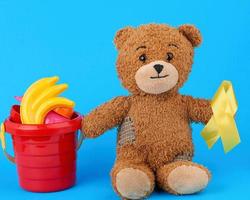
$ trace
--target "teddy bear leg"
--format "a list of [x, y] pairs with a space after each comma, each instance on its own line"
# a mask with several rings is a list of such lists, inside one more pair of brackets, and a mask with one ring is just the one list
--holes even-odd
[[207, 185], [209, 181], [211, 176], [209, 170], [204, 167], [190, 161], [176, 161], [169, 164], [167, 164], [157, 170], [156, 176], [159, 187], [168, 192], [174, 194], [191, 194], [196, 193], [204, 189]]
[[135, 164], [120, 161], [116, 163], [111, 172], [112, 182], [113, 186], [115, 190], [122, 198], [123, 199], [141, 199], [151, 194], [154, 189], [155, 181], [154, 173], [153, 172], [147, 165], [143, 163], [139, 164]]

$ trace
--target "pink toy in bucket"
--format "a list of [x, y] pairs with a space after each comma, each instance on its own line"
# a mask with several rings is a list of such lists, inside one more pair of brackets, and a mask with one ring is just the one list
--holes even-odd
[[[57, 112], [53, 111], [50, 111], [47, 115], [45, 119], [45, 124], [56, 123], [66, 121], [70, 120], [66, 117], [64, 116], [66, 115], [62, 115]], [[16, 96], [14, 97], [17, 101], [21, 102], [22, 101], [22, 97], [20, 96]], [[72, 113], [69, 113], [70, 116], [72, 116]], [[19, 113], [19, 117], [20, 119], [20, 115]]]

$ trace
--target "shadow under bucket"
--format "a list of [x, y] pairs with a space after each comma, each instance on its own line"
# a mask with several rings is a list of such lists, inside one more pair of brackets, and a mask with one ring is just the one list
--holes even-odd
[[[16, 162], [20, 185], [23, 189], [34, 192], [52, 192], [66, 189], [73, 186], [76, 180], [76, 162], [77, 158], [76, 153], [81, 144], [83, 136], [78, 140], [77, 132], [81, 127], [82, 116], [78, 113], [74, 113], [72, 119], [68, 121], [52, 124], [30, 125], [26, 125], [14, 122], [10, 118], [5, 121], [4, 124], [5, 131], [12, 136], [15, 157], [9, 156], [5, 150], [8, 159]], [[18, 109], [16, 106], [14, 109]]]

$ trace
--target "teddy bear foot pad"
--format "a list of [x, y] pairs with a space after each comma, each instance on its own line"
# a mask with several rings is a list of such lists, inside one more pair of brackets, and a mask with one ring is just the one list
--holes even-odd
[[148, 195], [149, 192], [150, 194], [152, 190], [151, 187], [151, 182], [147, 174], [142, 171], [138, 169], [128, 168], [124, 168], [118, 173], [116, 179], [116, 183], [117, 189], [122, 196], [131, 199], [140, 199]]
[[153, 171], [146, 165], [144, 164], [130, 164], [122, 162], [120, 163], [116, 163], [116, 164], [113, 169], [111, 174], [114, 188], [119, 195], [120, 196], [124, 199], [142, 199], [148, 196], [153, 192], [155, 184], [155, 179]]
[[208, 170], [204, 167], [195, 163], [188, 161], [178, 161], [164, 166], [160, 169], [159, 170], [157, 174], [159, 178], [158, 179], [158, 180], [160, 187], [170, 193], [177, 194], [191, 194], [196, 193], [202, 190], [206, 187], [208, 183], [210, 178], [210, 174]]

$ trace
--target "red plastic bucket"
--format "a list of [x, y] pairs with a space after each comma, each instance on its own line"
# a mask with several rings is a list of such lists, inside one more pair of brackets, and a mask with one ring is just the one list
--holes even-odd
[[20, 186], [26, 190], [34, 192], [52, 192], [66, 189], [74, 185], [76, 180], [76, 151], [80, 146], [82, 141], [82, 137], [78, 140], [77, 132], [81, 127], [82, 116], [77, 113], [74, 113], [72, 120], [64, 122], [52, 124], [32, 125], [25, 125], [13, 122], [10, 117], [4, 123], [4, 127], [6, 132], [11, 134], [13, 142], [15, 158], [6, 153], [8, 160], [14, 161], [17, 165]]

